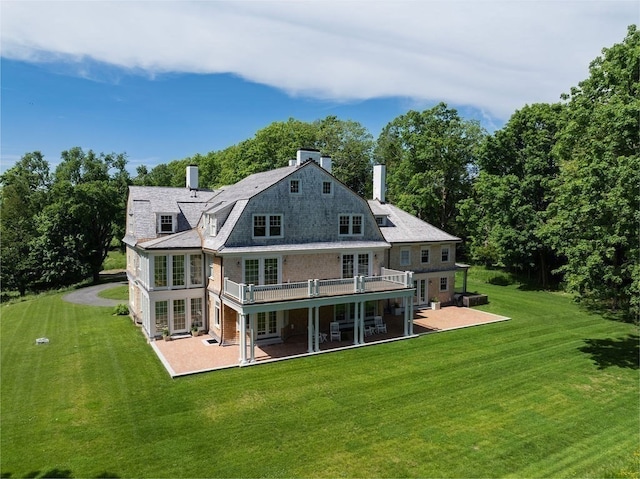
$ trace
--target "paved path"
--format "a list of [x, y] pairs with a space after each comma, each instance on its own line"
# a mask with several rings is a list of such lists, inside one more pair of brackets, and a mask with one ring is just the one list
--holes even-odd
[[79, 289], [65, 295], [62, 299], [68, 302], [72, 303], [96, 306], [100, 306], [113, 307], [119, 304], [126, 304], [127, 301], [103, 298], [98, 296], [98, 292], [118, 286], [127, 284], [127, 281], [106, 283]]

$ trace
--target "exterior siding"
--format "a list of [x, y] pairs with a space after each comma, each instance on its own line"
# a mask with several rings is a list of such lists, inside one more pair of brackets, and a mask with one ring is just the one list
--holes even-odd
[[[237, 223], [226, 244], [227, 247], [237, 247], [346, 241], [384, 241], [366, 201], [356, 195], [322, 169], [309, 167], [300, 169], [288, 177], [252, 198]], [[265, 238], [253, 239], [253, 214], [282, 214], [283, 238]], [[339, 214], [363, 214], [363, 234], [359, 236], [339, 236]], [[290, 179], [300, 180], [301, 194], [290, 194]], [[322, 195], [322, 181], [332, 181], [333, 195]]]
[[[389, 268], [403, 271], [410, 270], [416, 273], [422, 272], [447, 270], [455, 268], [455, 243], [424, 243], [422, 244], [414, 244], [404, 245], [394, 244], [389, 252]], [[441, 260], [441, 250], [442, 246], [449, 246], [449, 261], [444, 264]], [[406, 249], [410, 250], [410, 263], [406, 265], [401, 264], [401, 252]], [[421, 252], [422, 248], [429, 248], [429, 263], [423, 264], [421, 261]]]

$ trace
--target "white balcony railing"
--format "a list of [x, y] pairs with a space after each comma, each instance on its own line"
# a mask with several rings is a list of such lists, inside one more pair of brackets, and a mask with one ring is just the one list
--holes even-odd
[[258, 303], [315, 297], [341, 295], [370, 292], [390, 291], [408, 288], [413, 286], [413, 273], [409, 271], [403, 272], [382, 268], [382, 274], [378, 276], [358, 276], [348, 279], [335, 279], [325, 280], [311, 279], [305, 282], [301, 282], [267, 285], [259, 285], [236, 283], [228, 278], [224, 278], [224, 294], [233, 298], [243, 304]]

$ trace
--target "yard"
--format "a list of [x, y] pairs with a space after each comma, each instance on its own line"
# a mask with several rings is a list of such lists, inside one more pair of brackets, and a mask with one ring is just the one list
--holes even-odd
[[[65, 304], [59, 294], [38, 297], [1, 307], [1, 477], [554, 477], [638, 477], [640, 438], [637, 327], [584, 312], [562, 294], [527, 290], [515, 284], [489, 284], [470, 274], [469, 287], [487, 293], [492, 303], [480, 309], [511, 317], [511, 321], [363, 348], [240, 369], [232, 369], [171, 380], [142, 335], [127, 317], [112, 316], [112, 309]], [[36, 337], [49, 337], [49, 345], [35, 345]]]

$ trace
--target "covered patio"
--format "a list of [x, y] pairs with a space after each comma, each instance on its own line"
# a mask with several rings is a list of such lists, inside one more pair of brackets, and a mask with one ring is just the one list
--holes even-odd
[[[262, 345], [258, 344], [255, 349], [255, 362], [244, 365], [249, 366], [316, 354], [321, 354], [337, 350], [367, 346], [379, 343], [413, 338], [419, 335], [451, 330], [503, 321], [510, 319], [477, 310], [452, 306], [436, 310], [415, 310], [412, 336], [405, 336], [403, 318], [399, 316], [385, 315], [384, 320], [387, 326], [387, 332], [365, 336], [364, 344], [355, 345], [348, 332], [344, 333], [341, 341], [326, 341], [321, 343], [319, 352], [308, 353], [307, 334], [288, 337], [284, 342], [278, 344]], [[196, 337], [187, 337], [170, 341], [151, 341], [151, 345], [162, 363], [172, 377], [176, 377], [240, 366], [241, 351], [239, 345], [226, 345], [222, 346], [217, 343], [211, 343], [211, 337], [207, 335]]]

